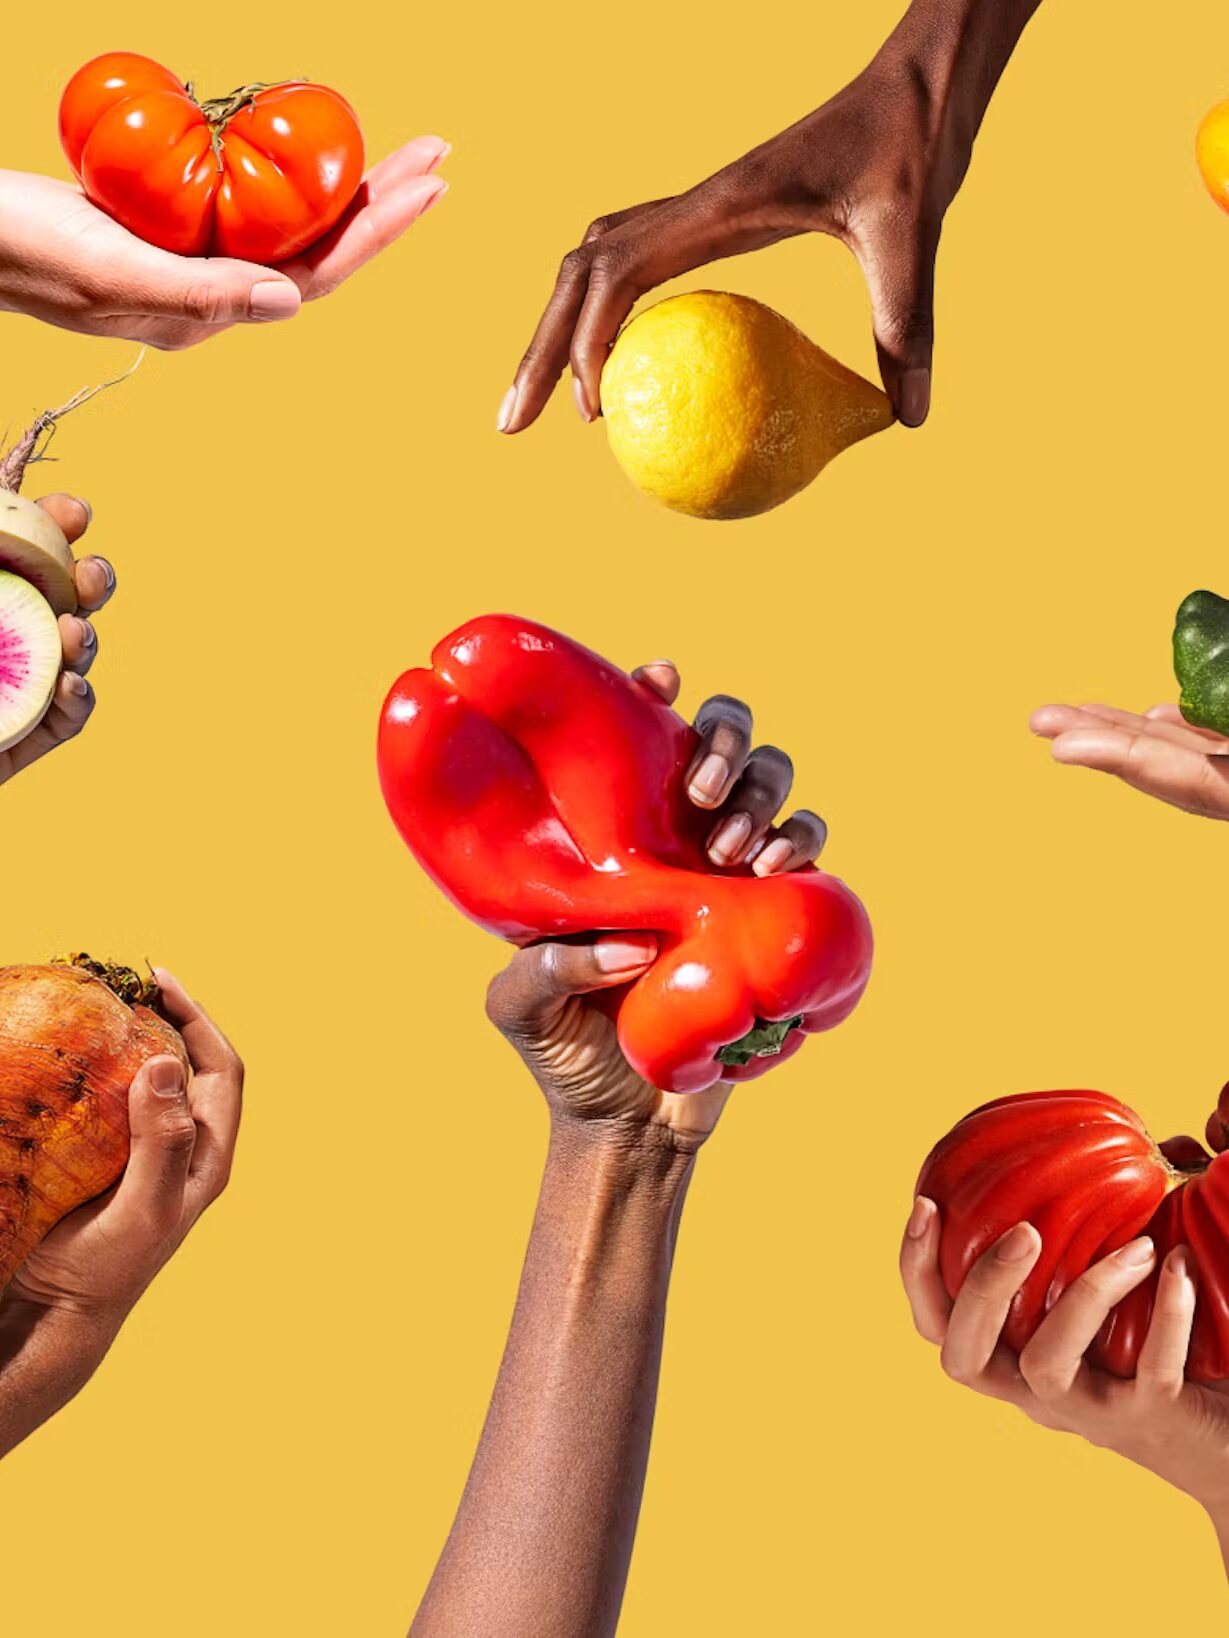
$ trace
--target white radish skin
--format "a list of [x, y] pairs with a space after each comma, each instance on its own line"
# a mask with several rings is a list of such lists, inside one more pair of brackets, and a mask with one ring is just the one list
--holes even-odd
[[56, 615], [74, 612], [78, 608], [73, 555], [63, 532], [42, 508], [19, 494], [0, 488], [0, 571], [9, 571], [21, 576], [37, 589]]
[[24, 739], [39, 723], [50, 706], [62, 664], [62, 648], [58, 620], [45, 598], [22, 576], [0, 570], [0, 753]]

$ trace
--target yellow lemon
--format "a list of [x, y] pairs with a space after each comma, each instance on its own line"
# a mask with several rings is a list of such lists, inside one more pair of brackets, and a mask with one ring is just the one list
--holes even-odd
[[816, 346], [784, 317], [757, 301], [735, 294], [701, 291], [667, 298], [636, 317], [619, 335], [604, 368], [601, 384], [602, 408], [612, 452], [634, 484], [670, 508], [697, 517], [727, 519], [755, 515], [775, 507], [809, 484], [838, 452], [890, 424], [894, 416], [886, 394]]

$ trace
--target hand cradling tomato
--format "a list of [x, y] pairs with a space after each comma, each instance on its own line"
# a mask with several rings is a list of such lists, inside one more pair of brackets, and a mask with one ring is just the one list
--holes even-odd
[[1002, 1334], [1007, 1347], [1019, 1353], [1064, 1290], [1098, 1260], [1146, 1233], [1157, 1250], [1155, 1271], [1115, 1306], [1089, 1354], [1094, 1363], [1120, 1377], [1132, 1376], [1150, 1324], [1161, 1265], [1172, 1248], [1185, 1244], [1194, 1258], [1198, 1295], [1186, 1375], [1196, 1381], [1229, 1379], [1229, 1152], [1229, 1090], [1227, 1086], [1206, 1129], [1211, 1156], [1191, 1137], [1176, 1138], [1157, 1146], [1133, 1111], [1110, 1096], [1094, 1091], [1035, 1092], [999, 1099], [972, 1112], [941, 1140], [925, 1161], [915, 1192], [935, 1202], [941, 1220], [940, 1269], [949, 1295], [955, 1298], [976, 1260], [1017, 1223], [1029, 1221], [1042, 1238], [1041, 1254], [1014, 1300]]
[[864, 907], [838, 879], [811, 868], [759, 879], [747, 865], [716, 869], [704, 850], [711, 817], [687, 801], [684, 777], [698, 742], [696, 732], [647, 686], [556, 631], [509, 615], [474, 619], [437, 645], [431, 668], [405, 672], [386, 698], [377, 752], [383, 793], [397, 828], [429, 875], [471, 919], [517, 944], [619, 929], [653, 932], [659, 952], [650, 969], [612, 997], [620, 1048], [637, 1073], [662, 1091], [689, 1092], [757, 1075], [790, 1057], [811, 1033], [832, 1027], [851, 1013], [869, 978], [873, 939]]
[[181, 255], [219, 255], [272, 266], [315, 242], [337, 222], [360, 188], [364, 164], [363, 138], [354, 111], [342, 96], [328, 88], [301, 81], [245, 86], [226, 97], [201, 101], [166, 68], [136, 53], [109, 53], [92, 60], [72, 77], [62, 97], [59, 120], [63, 149], [88, 198], [145, 241]]

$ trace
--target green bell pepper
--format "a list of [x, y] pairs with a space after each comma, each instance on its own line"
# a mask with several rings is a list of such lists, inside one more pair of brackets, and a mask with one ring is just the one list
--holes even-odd
[[1174, 671], [1181, 686], [1180, 707], [1183, 717], [1192, 724], [1229, 735], [1229, 601], [1207, 590], [1197, 590], [1185, 598], [1177, 613], [1173, 637]]

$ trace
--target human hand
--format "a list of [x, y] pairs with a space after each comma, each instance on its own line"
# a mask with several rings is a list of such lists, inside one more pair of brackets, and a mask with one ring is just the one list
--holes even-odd
[[568, 363], [581, 418], [591, 422], [599, 412], [601, 371], [620, 327], [641, 295], [670, 279], [722, 258], [759, 249], [808, 231], [834, 236], [854, 252], [868, 285], [882, 380], [897, 416], [908, 427], [925, 421], [930, 401], [935, 260], [944, 217], [966, 174], [977, 129], [995, 84], [1037, 0], [1002, 0], [990, 7], [967, 0], [917, 0], [868, 68], [829, 102], [782, 133], [683, 193], [616, 211], [593, 221], [579, 246], [564, 257], [553, 294], [499, 410], [498, 430], [517, 433], [535, 421]]
[[[79, 613], [59, 616], [64, 665], [49, 707], [41, 721], [25, 738], [0, 754], [0, 785], [22, 769], [81, 732], [94, 708], [95, 696], [86, 676], [99, 650], [92, 622], [84, 617], [101, 609], [112, 595], [117, 580], [109, 561], [92, 555], [78, 560], [75, 569]], [[80, 539], [91, 521], [89, 504], [65, 494], [52, 494], [37, 502], [59, 526], [70, 545]]]
[[76, 185], [32, 174], [0, 170], [0, 309], [22, 313], [73, 331], [132, 340], [168, 350], [184, 349], [239, 323], [294, 318], [302, 302], [327, 295], [396, 239], [447, 191], [447, 184], [434, 174], [451, 149], [441, 138], [426, 136], [411, 141], [373, 167], [338, 225], [304, 252], [276, 269], [228, 259], [178, 257], [143, 241], [88, 201]]
[[1041, 1235], [1028, 1222], [1014, 1226], [974, 1264], [954, 1301], [949, 1297], [939, 1270], [940, 1216], [932, 1200], [918, 1198], [907, 1226], [900, 1254], [901, 1272], [918, 1332], [941, 1349], [942, 1366], [950, 1377], [978, 1392], [1010, 1402], [1042, 1426], [1079, 1435], [1142, 1466], [1193, 1497], [1209, 1512], [1224, 1544], [1229, 1542], [1229, 1384], [1201, 1384], [1185, 1380], [1184, 1369], [1196, 1304], [1195, 1266], [1185, 1246], [1170, 1251], [1160, 1274], [1152, 1318], [1133, 1379], [1119, 1379], [1089, 1365], [1083, 1357], [1114, 1306], [1153, 1271], [1155, 1253], [1151, 1240], [1141, 1237], [1098, 1262], [1066, 1288], [1018, 1357], [999, 1340], [1012, 1300], [1036, 1262], [1042, 1247]]
[[156, 970], [161, 1009], [183, 1038], [193, 1073], [186, 1081], [180, 1061], [166, 1054], [144, 1062], [129, 1088], [130, 1159], [116, 1187], [68, 1215], [45, 1237], [15, 1275], [0, 1301], [0, 1325], [11, 1331], [15, 1312], [28, 1328], [55, 1311], [79, 1317], [112, 1336], [154, 1276], [176, 1250], [207, 1206], [221, 1193], [229, 1178], [240, 1116], [243, 1066], [234, 1050], [208, 1016], [168, 972]]
[[[545, 1094], [553, 1116], [599, 1124], [624, 1136], [651, 1130], [679, 1149], [694, 1150], [709, 1136], [732, 1088], [725, 1082], [695, 1094], [666, 1093], [640, 1078], [619, 1051], [614, 1022], [603, 1004], [603, 994], [631, 982], [649, 968], [658, 950], [650, 933], [618, 933], [582, 942], [542, 942], [520, 950], [489, 986], [487, 1014], [518, 1051]], [[710, 860], [722, 867], [748, 863], [761, 876], [787, 873], [815, 860], [827, 838], [824, 822], [809, 810], [796, 810], [779, 828], [772, 823], [789, 794], [793, 774], [789, 758], [774, 746], [752, 747], [752, 716], [746, 704], [726, 696], [714, 696], [702, 704], [694, 721], [699, 740], [686, 778], [691, 802], [715, 814], [708, 844]], [[672, 705], [681, 683], [673, 664], [659, 660], [632, 673]]]
[[1187, 724], [1175, 704], [1159, 704], [1141, 715], [1094, 703], [1079, 707], [1051, 703], [1036, 710], [1029, 721], [1032, 732], [1051, 741], [1054, 760], [1111, 773], [1129, 785], [1189, 813], [1216, 819], [1229, 819], [1229, 740], [1215, 732]]

